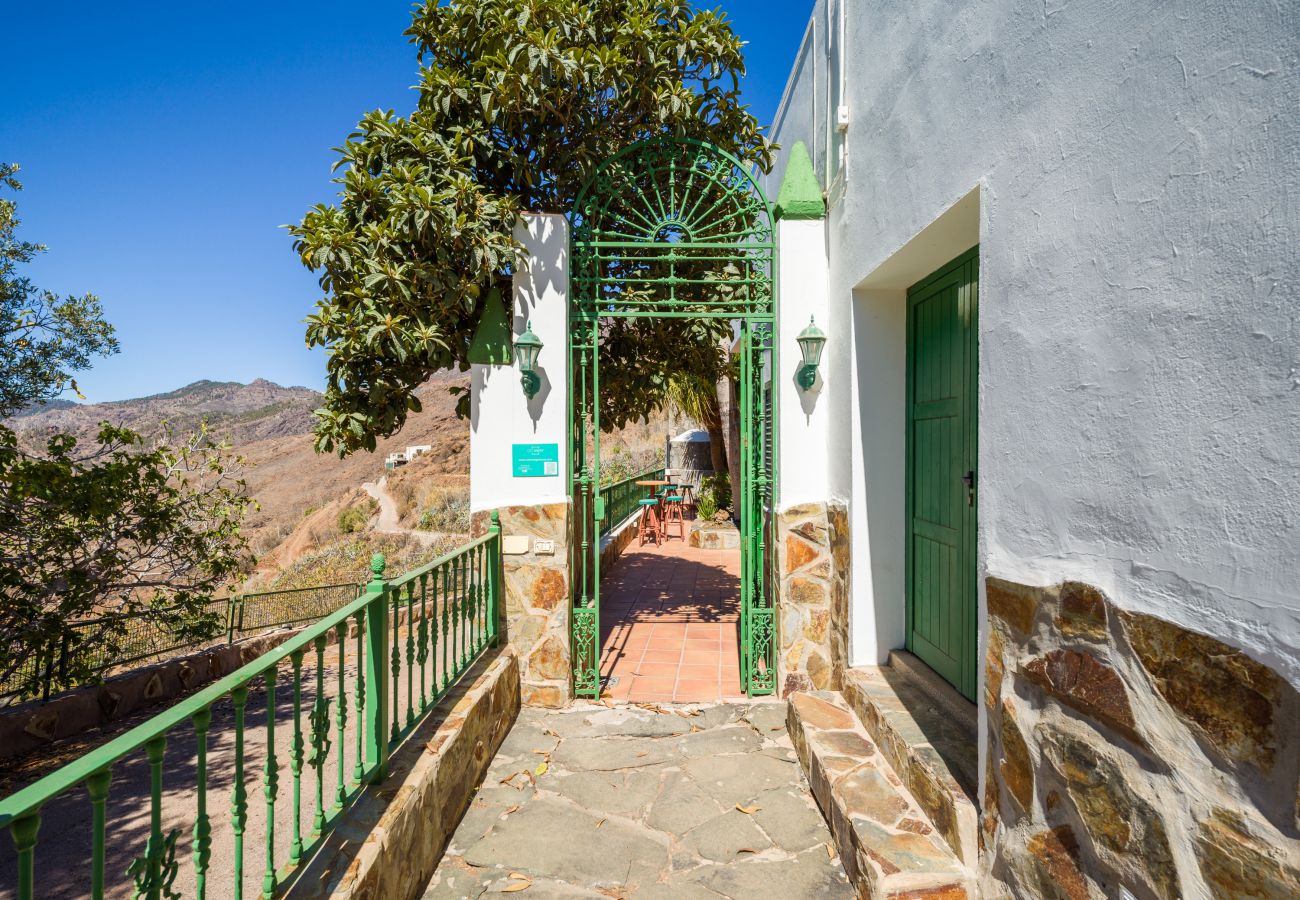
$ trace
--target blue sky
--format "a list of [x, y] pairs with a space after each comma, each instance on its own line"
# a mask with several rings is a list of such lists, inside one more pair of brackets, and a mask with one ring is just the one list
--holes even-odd
[[[364, 111], [378, 107], [410, 110], [417, 67], [413, 49], [402, 35], [412, 8], [407, 0], [260, 3], [28, 3], [11, 5], [2, 16], [6, 46], [0, 57], [0, 159], [21, 163], [20, 236], [51, 247], [27, 272], [39, 286], [61, 293], [97, 293], [118, 332], [123, 350], [78, 379], [89, 401], [121, 399], [170, 390], [200, 379], [248, 381], [258, 377], [319, 388], [323, 385], [324, 355], [304, 348], [302, 321], [320, 294], [313, 275], [300, 266], [282, 224], [297, 220], [312, 203], [332, 200], [331, 148], [340, 144]], [[771, 121], [814, 0], [721, 0], [748, 48], [745, 94], [761, 122]]]

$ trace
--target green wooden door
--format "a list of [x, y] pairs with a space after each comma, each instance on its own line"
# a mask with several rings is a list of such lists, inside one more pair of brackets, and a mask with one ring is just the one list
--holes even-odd
[[974, 248], [908, 290], [907, 474], [907, 648], [973, 701], [976, 689], [977, 621], [975, 536], [976, 432], [978, 248]]

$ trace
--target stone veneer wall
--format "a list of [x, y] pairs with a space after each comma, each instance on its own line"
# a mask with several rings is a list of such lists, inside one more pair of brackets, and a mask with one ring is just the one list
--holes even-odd
[[838, 690], [847, 664], [849, 549], [848, 509], [840, 503], [808, 503], [779, 512], [777, 519], [778, 557], [780, 577], [780, 592], [778, 601], [779, 643], [778, 663], [782, 697], [794, 691]]
[[1137, 897], [1300, 897], [1300, 696], [1279, 674], [1220, 641], [1151, 616], [1124, 612], [1092, 586], [1071, 582], [1039, 589], [992, 578], [986, 584], [990, 626], [984, 701], [988, 712], [988, 766], [981, 824], [982, 874], [990, 897], [1009, 888], [1020, 897], [1115, 897], [1121, 884]]
[[[552, 504], [543, 506], [509, 507], [499, 510], [503, 537], [523, 535], [529, 538], [528, 553], [503, 556], [505, 590], [505, 637], [518, 654], [522, 704], [557, 708], [568, 704], [571, 695], [569, 553], [568, 504]], [[534, 541], [539, 538], [556, 542], [554, 555], [539, 555], [533, 552]]]

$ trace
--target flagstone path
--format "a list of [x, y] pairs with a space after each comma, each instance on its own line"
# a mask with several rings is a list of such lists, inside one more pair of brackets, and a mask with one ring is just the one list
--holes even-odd
[[449, 900], [515, 892], [524, 898], [638, 898], [642, 900], [716, 900], [720, 898], [850, 898], [854, 894], [833, 851], [830, 834], [810, 794], [785, 729], [785, 702], [731, 702], [700, 707], [579, 704], [565, 711], [525, 708], [501, 747], [426, 892], [424, 900]]

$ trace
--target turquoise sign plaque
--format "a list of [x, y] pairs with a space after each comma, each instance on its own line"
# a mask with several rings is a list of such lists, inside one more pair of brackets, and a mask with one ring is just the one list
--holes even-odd
[[559, 447], [556, 443], [542, 444], [512, 444], [512, 473], [514, 477], [557, 477], [559, 473]]

